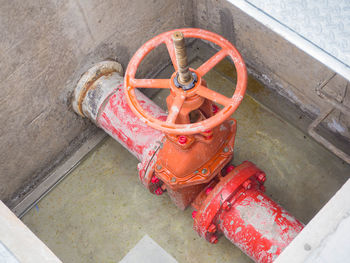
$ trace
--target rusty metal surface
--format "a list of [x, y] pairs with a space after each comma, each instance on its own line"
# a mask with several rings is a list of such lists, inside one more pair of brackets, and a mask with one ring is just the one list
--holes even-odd
[[[350, 108], [345, 105], [340, 101], [337, 100], [322, 89], [338, 74], [335, 73], [316, 87], [316, 94], [326, 101], [331, 106], [326, 110], [325, 110], [309, 125], [308, 130], [309, 135], [314, 138], [314, 139], [347, 163], [350, 164], [350, 155], [337, 147], [332, 143], [324, 137], [317, 133], [316, 130], [317, 126], [329, 116], [336, 109], [345, 114], [350, 116]], [[345, 97], [348, 87], [349, 83], [347, 81], [346, 87], [346, 91], [344, 97]]]
[[316, 131], [317, 126], [331, 114], [335, 109], [334, 107], [330, 107], [329, 109], [324, 111], [312, 122], [308, 128], [308, 132], [310, 136], [320, 143], [329, 150], [340, 158], [346, 162], [350, 164], [350, 155], [349, 155], [337, 147], [332, 143], [328, 140], [320, 135]]
[[175, 53], [176, 61], [178, 67], [178, 71], [179, 75], [178, 79], [181, 84], [186, 84], [191, 81], [192, 77], [191, 73], [189, 70], [186, 49], [183, 33], [178, 31], [173, 33], [172, 38], [173, 40]]
[[111, 74], [113, 72], [117, 72], [121, 75], [123, 74], [123, 70], [121, 65], [117, 62], [113, 61], [103, 61], [96, 64], [86, 72], [83, 74], [74, 90], [73, 98], [72, 100], [72, 104], [74, 111], [84, 117], [83, 107], [82, 105], [86, 95], [90, 88], [92, 84], [101, 77], [105, 75]]

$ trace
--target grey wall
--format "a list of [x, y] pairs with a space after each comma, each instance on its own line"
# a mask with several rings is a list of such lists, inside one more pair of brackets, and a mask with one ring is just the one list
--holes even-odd
[[[225, 0], [193, 0], [194, 13], [195, 17], [195, 26], [213, 31], [222, 35], [231, 41], [238, 49], [251, 70], [262, 81], [268, 86], [272, 88], [295, 103], [303, 110], [315, 117], [323, 110], [328, 108], [328, 104], [317, 96], [315, 92], [315, 87], [321, 82], [332, 75], [334, 73], [326, 67], [297, 48], [293, 45], [252, 18], [244, 13], [233, 5]], [[343, 114], [336, 112], [327, 118], [328, 128], [350, 139], [350, 117], [346, 118]], [[345, 97], [346, 80], [341, 77], [337, 77], [324, 89], [329, 93], [338, 98], [338, 100], [344, 99], [344, 104], [350, 106], [350, 87]]]
[[[94, 63], [107, 59], [117, 59], [125, 68], [131, 56], [141, 44], [151, 37], [168, 30], [191, 23], [191, 19], [184, 19], [190, 9], [183, 8], [189, 5], [188, 1], [158, 0], [147, 1], [143, 0], [46, 0], [15, 1], [0, 0], [0, 87], [1, 92], [0, 111], [0, 197], [7, 205], [12, 206], [33, 187], [51, 170], [82, 143], [96, 128], [87, 121], [78, 116], [70, 110], [70, 95], [80, 75]], [[153, 70], [150, 62], [143, 67], [145, 72]], [[158, 57], [156, 62], [163, 62]]]

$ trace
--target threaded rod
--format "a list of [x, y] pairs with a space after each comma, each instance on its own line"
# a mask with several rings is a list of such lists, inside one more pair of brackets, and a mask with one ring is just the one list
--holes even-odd
[[179, 75], [178, 80], [181, 84], [185, 84], [189, 83], [192, 79], [192, 75], [190, 71], [189, 70], [187, 57], [185, 44], [184, 37], [182, 32], [176, 31], [175, 33], [174, 31], [172, 38], [174, 43], [176, 62], [177, 62], [178, 70]]

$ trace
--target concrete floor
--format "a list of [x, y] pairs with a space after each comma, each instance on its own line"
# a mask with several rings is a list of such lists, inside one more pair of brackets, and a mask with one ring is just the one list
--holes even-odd
[[[179, 262], [251, 262], [251, 260], [224, 238], [220, 239], [217, 245], [213, 245], [200, 238], [192, 229], [191, 209], [180, 211], [171, 202], [167, 195], [157, 196], [152, 195], [139, 183], [136, 168], [138, 161], [118, 143], [109, 137], [93, 152], [64, 180], [37, 205], [24, 216], [22, 221], [64, 262], [118, 262], [131, 250], [144, 235], [148, 235]], [[234, 165], [246, 160], [252, 161], [265, 171], [268, 177], [266, 184], [267, 194], [283, 206], [304, 223], [309, 221], [347, 179], [350, 173], [350, 167], [307, 136], [298, 129], [286, 122], [254, 99], [254, 93], [263, 92], [264, 88], [253, 79], [249, 79], [248, 94], [234, 116], [238, 120]], [[208, 86], [228, 96], [232, 94], [234, 76], [230, 71], [230, 65], [224, 62], [206, 76]], [[153, 95], [156, 102], [164, 106], [164, 91]], [[164, 70], [163, 75], [169, 74], [169, 68]], [[193, 68], [201, 62], [196, 59]]]

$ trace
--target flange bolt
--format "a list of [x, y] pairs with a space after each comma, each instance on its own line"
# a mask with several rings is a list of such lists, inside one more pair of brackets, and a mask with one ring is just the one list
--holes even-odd
[[156, 176], [152, 176], [151, 181], [151, 183], [155, 184], [159, 182], [160, 181]]
[[222, 206], [223, 209], [227, 211], [228, 210], [231, 208], [231, 203], [230, 203], [226, 201], [225, 201]]
[[218, 230], [217, 229], [215, 224], [211, 224], [208, 229], [208, 232], [210, 233], [214, 233]]
[[192, 217], [194, 220], [195, 216], [196, 218], [197, 212], [195, 209], [192, 213]]
[[163, 193], [163, 189], [162, 191], [161, 187], [158, 188], [154, 191], [156, 195], [162, 195]]
[[182, 135], [178, 137], [178, 142], [181, 144], [185, 144], [187, 141], [187, 137]]
[[251, 189], [252, 185], [252, 181], [249, 179], [245, 181], [242, 185], [245, 190], [247, 190]]
[[210, 239], [210, 243], [215, 244], [218, 242], [218, 239], [216, 235], [213, 235]]
[[264, 183], [266, 180], [266, 174], [262, 172], [260, 172], [257, 174], [257, 178], [260, 183]]

